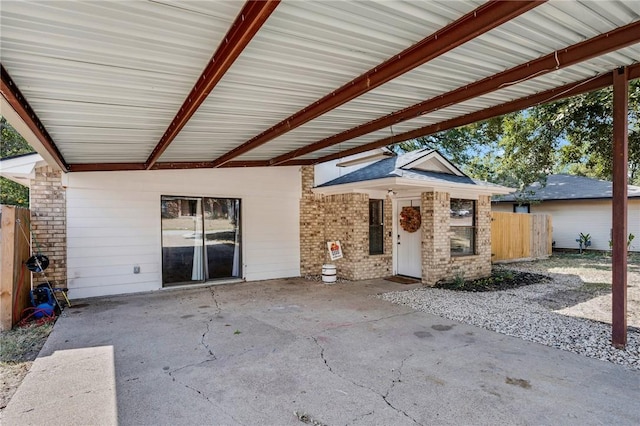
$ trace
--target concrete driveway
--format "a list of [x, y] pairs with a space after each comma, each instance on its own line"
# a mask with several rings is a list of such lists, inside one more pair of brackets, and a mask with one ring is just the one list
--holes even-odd
[[293, 425], [302, 423], [336, 425], [518, 424], [639, 424], [640, 374], [618, 366], [446, 320], [376, 299], [376, 293], [416, 287], [378, 280], [332, 285], [292, 279], [258, 282], [92, 300], [71, 309], [58, 322], [35, 364], [3, 414], [2, 425], [48, 424], [53, 425], [119, 424], [124, 425], [155, 424]]

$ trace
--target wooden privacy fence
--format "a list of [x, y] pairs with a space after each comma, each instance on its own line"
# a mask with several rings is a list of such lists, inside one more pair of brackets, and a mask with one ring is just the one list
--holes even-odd
[[491, 235], [492, 261], [499, 261], [523, 259], [539, 259], [549, 257], [552, 252], [552, 215], [542, 214], [511, 213], [505, 212], [492, 212]]
[[1, 266], [0, 273], [0, 331], [9, 330], [20, 320], [20, 316], [23, 310], [30, 305], [29, 298], [29, 293], [31, 289], [31, 274], [24, 263], [30, 256], [30, 249], [29, 245], [30, 235], [29, 229], [30, 211], [23, 208], [0, 205], [0, 262]]

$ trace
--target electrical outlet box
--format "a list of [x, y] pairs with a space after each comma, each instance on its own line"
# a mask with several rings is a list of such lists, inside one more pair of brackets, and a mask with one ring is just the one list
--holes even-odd
[[140, 272], [140, 266], [138, 265], [134, 265], [133, 269], [133, 273], [135, 274], [139, 274]]

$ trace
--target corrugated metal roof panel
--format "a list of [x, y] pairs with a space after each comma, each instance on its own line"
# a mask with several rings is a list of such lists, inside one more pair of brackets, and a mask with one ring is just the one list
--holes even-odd
[[[612, 7], [618, 19], [603, 19], [586, 4], [571, 2], [549, 2], [475, 39], [316, 119], [240, 157], [241, 160], [272, 158], [365, 123], [379, 117], [410, 106], [552, 52], [637, 20], [638, 13], [633, 14], [623, 7]], [[623, 50], [587, 63], [572, 76], [569, 71], [561, 78], [556, 74], [551, 85], [544, 78], [537, 83], [540, 91], [566, 83], [580, 80], [597, 72], [605, 72], [616, 66], [632, 64], [635, 58]], [[478, 106], [487, 107], [537, 92], [516, 87], [499, 95], [486, 95], [501, 102], [490, 102], [479, 100]], [[416, 119], [410, 124], [398, 123], [395, 127], [398, 133], [428, 124], [432, 124], [431, 120]], [[466, 114], [482, 108], [448, 109], [454, 114]], [[375, 140], [379, 132], [356, 139], [362, 142]], [[598, 65], [613, 59], [604, 67]]]
[[[483, 3], [478, 1], [421, 3], [413, 2], [309, 2], [285, 1], [278, 6], [269, 19], [184, 129], [162, 156], [160, 161], [196, 161], [202, 159], [202, 155], [194, 156], [190, 153], [204, 150], [214, 159], [327, 94]], [[196, 129], [206, 126], [216, 129], [208, 140], [194, 139], [200, 135]], [[228, 121], [234, 115], [233, 124]], [[242, 110], [242, 115], [233, 113]]]
[[572, 82], [579, 81], [599, 74], [610, 67], [608, 63], [612, 60], [626, 60], [628, 64], [634, 63], [633, 57], [640, 57], [640, 44], [638, 44], [604, 56], [539, 77], [512, 85], [486, 95], [410, 120], [395, 125], [390, 128], [386, 128], [301, 157], [301, 159], [315, 159], [372, 142], [408, 131], [458, 117], [507, 102], [511, 100], [530, 95]]
[[[2, 61], [55, 140], [68, 162], [88, 162], [145, 161], [244, 4], [240, 1], [157, 1], [149, 2], [4, 2], [2, 6], [0, 44]], [[305, 2], [286, 0], [282, 2], [186, 126], [161, 157], [159, 161], [195, 161], [212, 160], [253, 137], [482, 4], [481, 0], [463, 1], [429, 1]], [[604, 1], [570, 1], [552, 0], [485, 34], [244, 155], [236, 160], [267, 160], [361, 124], [630, 23], [640, 20], [640, 9], [636, 0]], [[303, 157], [314, 158], [452, 118], [634, 63], [640, 56], [640, 45], [635, 45], [568, 68], [501, 88], [495, 92], [403, 122]]]
[[[190, 88], [242, 7], [243, 2], [222, 2], [204, 9], [202, 2], [3, 2], [0, 21], [2, 28], [0, 43], [3, 63], [54, 139], [63, 155], [71, 162], [109, 162], [122, 160], [124, 149], [128, 161], [144, 161], [172, 119]], [[118, 132], [118, 138], [113, 141], [114, 134], [103, 131], [104, 127], [127, 129], [131, 133]]]

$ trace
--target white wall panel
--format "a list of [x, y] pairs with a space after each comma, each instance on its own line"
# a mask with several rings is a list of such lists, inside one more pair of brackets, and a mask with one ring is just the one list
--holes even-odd
[[[300, 171], [297, 166], [265, 169], [253, 169], [174, 170], [142, 172], [71, 173], [67, 180], [68, 284], [71, 298], [79, 298], [154, 290], [162, 288], [162, 264], [160, 203], [161, 195], [185, 195], [240, 198], [242, 202], [242, 227], [243, 275], [248, 281], [296, 276], [300, 275], [299, 224]], [[141, 267], [140, 274], [133, 274], [134, 264]]]

